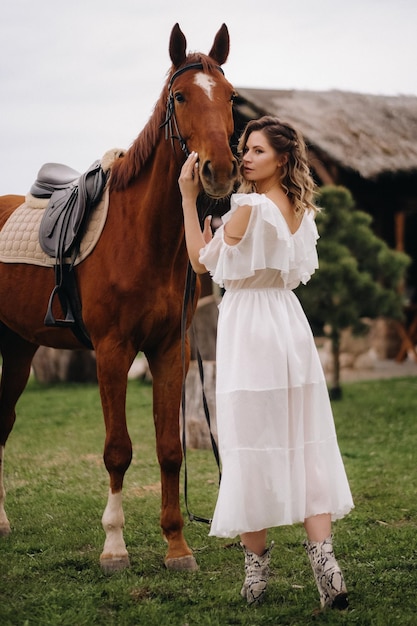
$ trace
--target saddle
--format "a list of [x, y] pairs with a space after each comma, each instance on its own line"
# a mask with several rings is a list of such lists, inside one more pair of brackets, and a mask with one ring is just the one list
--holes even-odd
[[[79, 340], [91, 349], [92, 345], [82, 319], [81, 306], [74, 274], [72, 270], [78, 252], [84, 229], [92, 209], [99, 201], [105, 188], [109, 172], [103, 170], [101, 161], [95, 161], [83, 175], [64, 164], [48, 163], [41, 167], [37, 179], [30, 190], [32, 196], [49, 200], [40, 224], [39, 233], [39, 243], [45, 253], [55, 259], [55, 286], [50, 297], [44, 322], [46, 326], [61, 327], [70, 327]], [[58, 295], [64, 315], [64, 319], [55, 319], [52, 310], [54, 299]], [[64, 261], [68, 256], [72, 260], [69, 264]]]
[[93, 163], [85, 173], [81, 175], [70, 167], [59, 164], [46, 164], [40, 169], [37, 179], [30, 189], [30, 193], [35, 197], [50, 198], [40, 224], [39, 235], [39, 242], [45, 253], [61, 262], [76, 249], [82, 234], [82, 227], [87, 220], [92, 209], [100, 199], [107, 181], [107, 174], [103, 171], [100, 160]]
[[81, 175], [81, 173], [66, 165], [58, 163], [45, 163], [38, 172], [38, 178], [32, 186], [29, 192], [34, 196], [40, 198], [50, 198], [52, 194], [55, 190], [68, 188], [71, 183], [75, 183]]

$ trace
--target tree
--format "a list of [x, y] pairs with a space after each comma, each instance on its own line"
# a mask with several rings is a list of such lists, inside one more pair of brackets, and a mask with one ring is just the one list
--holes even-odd
[[364, 327], [360, 320], [365, 317], [373, 319], [382, 316], [400, 320], [403, 314], [403, 303], [401, 288], [410, 259], [406, 254], [393, 250], [371, 230], [372, 219], [370, 215], [354, 208], [354, 201], [348, 189], [340, 186], [324, 186], [319, 191], [318, 206], [322, 209], [317, 216], [317, 225], [320, 237], [317, 247], [321, 269], [314, 275], [306, 288], [302, 286], [296, 290], [308, 317], [314, 327], [323, 329], [331, 341], [333, 362], [333, 375], [330, 392], [332, 399], [341, 398], [340, 375], [340, 339], [342, 330], [350, 327], [354, 333], [359, 333]]

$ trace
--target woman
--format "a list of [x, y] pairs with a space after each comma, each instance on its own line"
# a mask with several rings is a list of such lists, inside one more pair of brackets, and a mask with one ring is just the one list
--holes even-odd
[[309, 171], [303, 138], [293, 127], [270, 116], [249, 122], [239, 142], [242, 182], [238, 193], [231, 196], [231, 210], [223, 216], [223, 224], [211, 239], [210, 218], [206, 219], [202, 234], [195, 205], [199, 190], [198, 155], [192, 152], [182, 168], [179, 184], [182, 195], [186, 243], [191, 263], [197, 274], [209, 271], [214, 281], [225, 288], [218, 319], [216, 397], [219, 446], [222, 463], [222, 478], [210, 534], [219, 537], [240, 537], [245, 556], [245, 579], [241, 593], [249, 604], [260, 602], [266, 590], [272, 546], [267, 547], [267, 528], [303, 522], [308, 537], [304, 544], [312, 566], [322, 605], [342, 609], [348, 606], [346, 586], [332, 549], [331, 522], [347, 514], [354, 507], [337, 441], [326, 383], [310, 327], [293, 289], [308, 281], [318, 266], [316, 244], [318, 236], [314, 220], [316, 209], [313, 203], [314, 184]]

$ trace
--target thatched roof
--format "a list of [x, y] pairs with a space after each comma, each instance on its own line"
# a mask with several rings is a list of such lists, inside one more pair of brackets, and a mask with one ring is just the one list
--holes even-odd
[[385, 173], [410, 172], [417, 172], [417, 96], [382, 96], [336, 91], [316, 92], [310, 91], [237, 88], [239, 98], [236, 104], [238, 110], [245, 118], [253, 118], [265, 113], [275, 115], [296, 125], [302, 132], [308, 144], [326, 154], [339, 165], [357, 171], [362, 177], [370, 179]]

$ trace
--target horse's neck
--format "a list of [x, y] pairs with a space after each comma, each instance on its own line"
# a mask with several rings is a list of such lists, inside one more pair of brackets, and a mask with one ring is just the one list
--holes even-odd
[[145, 165], [140, 172], [124, 191], [117, 191], [115, 195], [113, 216], [116, 221], [122, 220], [124, 224], [125, 237], [129, 237], [134, 233], [143, 252], [144, 245], [152, 251], [157, 250], [161, 261], [170, 258], [172, 263], [177, 257], [182, 264], [182, 259], [186, 254], [184, 240], [183, 218], [180, 193], [178, 184], [181, 162], [171, 150], [171, 145], [164, 143], [156, 148], [152, 156]]
[[160, 232], [164, 231], [173, 236], [176, 231], [179, 238], [183, 238], [183, 222], [181, 196], [178, 183], [182, 162], [181, 157], [174, 152], [165, 140], [158, 145], [154, 152], [153, 157], [147, 164], [144, 170], [144, 178], [138, 177], [137, 185], [144, 193], [144, 199], [149, 209], [146, 219], [150, 229]]

